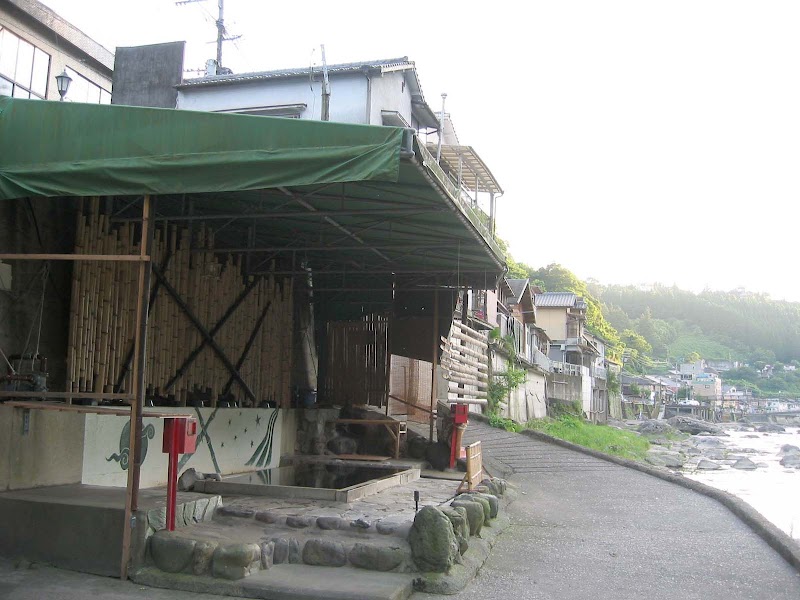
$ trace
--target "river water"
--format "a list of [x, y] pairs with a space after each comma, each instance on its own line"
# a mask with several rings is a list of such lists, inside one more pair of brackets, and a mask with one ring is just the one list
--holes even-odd
[[713, 461], [722, 465], [722, 469], [714, 471], [704, 471], [687, 469], [683, 472], [687, 477], [726, 491], [744, 500], [771, 522], [795, 539], [800, 541], [800, 469], [786, 468], [780, 465], [780, 449], [785, 443], [800, 447], [800, 428], [786, 427], [786, 433], [759, 433], [743, 431], [729, 431], [729, 437], [719, 438], [732, 455], [745, 456], [761, 466], [756, 470], [750, 471], [734, 469], [728, 465], [734, 461]]

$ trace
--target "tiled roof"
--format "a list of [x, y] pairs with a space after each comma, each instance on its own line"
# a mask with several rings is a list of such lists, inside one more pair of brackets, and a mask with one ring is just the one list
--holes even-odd
[[[236, 74], [228, 74], [202, 77], [184, 81], [179, 87], [205, 86], [233, 82], [256, 81], [260, 80], [302, 76], [307, 76], [313, 69], [309, 66], [302, 67], [255, 72]], [[327, 66], [329, 73], [360, 71], [366, 69], [377, 69], [395, 66], [407, 65], [414, 66], [413, 62], [409, 61], [407, 56], [391, 59], [335, 64]], [[312, 71], [322, 73], [322, 66], [315, 66]]]
[[506, 280], [514, 295], [516, 302], [519, 302], [524, 291], [529, 281], [528, 279], [506, 279]]
[[579, 298], [575, 293], [556, 292], [547, 292], [535, 295], [535, 306], [540, 307], [575, 307]]

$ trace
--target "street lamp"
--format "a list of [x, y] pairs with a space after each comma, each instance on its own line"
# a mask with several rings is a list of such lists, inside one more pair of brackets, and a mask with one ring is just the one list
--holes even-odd
[[55, 76], [58, 92], [60, 96], [60, 101], [63, 101], [68, 91], [72, 79], [67, 73], [65, 68], [60, 75]]

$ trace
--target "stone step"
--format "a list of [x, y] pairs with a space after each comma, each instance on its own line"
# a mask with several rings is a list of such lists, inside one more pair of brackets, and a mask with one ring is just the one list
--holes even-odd
[[154, 568], [141, 569], [132, 577], [137, 583], [164, 588], [204, 593], [270, 600], [406, 600], [412, 593], [415, 574], [407, 573], [385, 573], [345, 567], [338, 568], [288, 564], [274, 566], [268, 570], [261, 571], [244, 579], [233, 581], [208, 577], [166, 573]]

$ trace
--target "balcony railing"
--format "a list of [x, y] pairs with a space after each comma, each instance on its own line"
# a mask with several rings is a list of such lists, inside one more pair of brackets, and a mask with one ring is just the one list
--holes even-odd
[[423, 145], [418, 139], [417, 147], [424, 166], [428, 168], [434, 176], [460, 208], [462, 212], [488, 242], [492, 248], [501, 257], [502, 252], [494, 240], [494, 235], [490, 228], [489, 217], [477, 206], [471, 200], [468, 195], [464, 194], [462, 188], [448, 176], [436, 161], [435, 157]]
[[607, 379], [607, 369], [604, 367], [596, 367], [598, 366], [594, 367], [594, 377], [599, 379], [603, 379], [603, 380]]
[[580, 377], [584, 376], [589, 377], [589, 370], [587, 367], [580, 365], [576, 365], [562, 362], [552, 361], [552, 371], [556, 373]]

